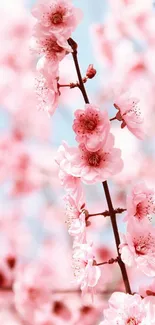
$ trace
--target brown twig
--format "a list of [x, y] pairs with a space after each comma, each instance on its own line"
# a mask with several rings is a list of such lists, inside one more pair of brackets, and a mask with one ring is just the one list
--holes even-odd
[[95, 261], [94, 265], [96, 266], [100, 266], [109, 264], [113, 264], [119, 262], [120, 258], [119, 255], [118, 257], [114, 259], [114, 258], [109, 259], [108, 261], [97, 263]]

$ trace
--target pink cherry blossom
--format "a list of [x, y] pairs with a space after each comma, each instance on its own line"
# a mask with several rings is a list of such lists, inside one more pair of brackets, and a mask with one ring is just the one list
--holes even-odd
[[95, 152], [87, 150], [84, 144], [80, 144], [78, 148], [73, 147], [73, 148], [69, 147], [64, 141], [63, 145], [59, 147], [57, 158], [62, 157], [62, 151], [64, 154], [63, 158], [60, 163], [60, 168], [69, 174], [76, 177], [80, 177], [83, 182], [87, 184], [92, 184], [101, 181], [103, 181], [116, 174], [120, 172], [123, 166], [123, 163], [121, 159], [121, 150], [113, 148], [114, 144], [114, 138], [112, 134], [109, 134], [105, 143], [102, 148]]
[[69, 195], [68, 194], [65, 198], [66, 206], [66, 215], [67, 219], [68, 231], [71, 236], [75, 237], [75, 239], [78, 243], [82, 242], [81, 243], [85, 240], [86, 233], [85, 235], [86, 226], [86, 222], [85, 219], [86, 217], [85, 204], [82, 197], [81, 196], [81, 200], [76, 200], [72, 197]]
[[131, 132], [138, 138], [142, 140], [143, 138], [144, 140], [144, 134], [143, 117], [142, 119], [140, 108], [138, 104], [139, 102], [139, 100], [135, 98], [129, 97], [127, 93], [126, 93], [119, 96], [115, 100], [114, 104], [115, 108], [119, 110], [119, 111], [116, 116], [116, 118], [120, 121], [122, 121], [121, 128], [124, 128], [126, 125], [130, 132]]
[[137, 222], [137, 220], [131, 220], [133, 221], [128, 223], [126, 235], [123, 235], [120, 247], [121, 257], [124, 263], [129, 266], [135, 266], [148, 276], [155, 276], [155, 229], [152, 225], [145, 221], [140, 222], [142, 223]]
[[32, 14], [37, 20], [34, 32], [37, 35], [41, 33], [46, 35], [50, 35], [51, 33], [55, 33], [55, 34], [59, 39], [59, 36], [63, 36], [67, 39], [69, 38], [71, 34], [75, 29], [80, 21], [81, 21], [82, 15], [81, 10], [77, 8], [75, 8], [70, 0], [50, 0], [42, 1], [44, 0], [39, 0], [38, 2], [32, 10]]
[[36, 93], [38, 101], [38, 109], [45, 110], [49, 115], [53, 115], [58, 105], [59, 98], [58, 79], [58, 65], [56, 61], [54, 65], [53, 66], [53, 62], [49, 64], [43, 56], [38, 63], [37, 70], [38, 68], [38, 75], [36, 79]]
[[155, 213], [155, 193], [153, 189], [149, 189], [145, 184], [146, 183], [139, 183], [133, 187], [131, 194], [127, 196], [127, 215], [125, 218], [125, 220], [130, 221], [132, 217], [135, 217], [139, 221], [146, 218], [150, 218], [151, 216], [151, 214]]
[[63, 59], [67, 53], [71, 52], [71, 49], [65, 39], [61, 38], [58, 39], [54, 34], [50, 34], [52, 35], [44, 35], [39, 38], [40, 39], [34, 38], [31, 41], [31, 49], [40, 55], [44, 55], [47, 59], [51, 61], [55, 61], [57, 60], [59, 61]]
[[[61, 184], [66, 191], [70, 193], [72, 193], [72, 195], [75, 193], [79, 193], [80, 196], [81, 194], [81, 190], [82, 192], [81, 185], [81, 181], [79, 177], [75, 177], [66, 173], [66, 172], [60, 169], [59, 172], [59, 178], [61, 182]], [[58, 161], [57, 162], [58, 164]]]
[[107, 112], [105, 111], [101, 111], [95, 106], [90, 104], [86, 104], [84, 109], [79, 109], [75, 111], [75, 119], [73, 123], [73, 129], [76, 134], [76, 140], [80, 143], [84, 143], [86, 147], [86, 149], [92, 151], [96, 151], [101, 148], [106, 140], [107, 135], [110, 129], [110, 123]]
[[96, 286], [101, 275], [101, 272], [99, 267], [95, 265], [95, 263], [92, 244], [90, 244], [84, 243], [86, 244], [82, 244], [75, 246], [73, 253], [73, 263], [74, 275], [78, 284], [80, 284], [83, 293], [87, 292], [87, 290], [91, 290], [92, 294], [95, 287]]
[[[66, 191], [73, 197], [77, 200], [81, 198], [83, 191], [82, 193], [82, 188], [81, 181], [80, 177], [75, 177], [69, 174], [65, 171], [60, 168], [59, 169], [59, 178], [61, 182], [61, 184]], [[56, 158], [56, 162], [59, 166], [59, 168], [62, 161], [62, 160], [66, 159], [65, 153], [66, 154], [65, 150], [65, 146], [61, 146], [60, 150], [59, 150]]]
[[113, 293], [109, 301], [109, 308], [104, 310], [104, 321], [99, 325], [143, 325], [152, 324], [148, 321], [150, 321], [150, 316], [145, 299], [143, 299], [137, 294], [131, 295], [120, 292], [116, 292], [114, 293]]

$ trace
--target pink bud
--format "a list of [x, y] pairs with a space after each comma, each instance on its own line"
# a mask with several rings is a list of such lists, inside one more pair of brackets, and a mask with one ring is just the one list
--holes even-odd
[[95, 70], [92, 64], [91, 63], [88, 67], [86, 74], [86, 76], [90, 79], [91, 79], [95, 76], [97, 71]]

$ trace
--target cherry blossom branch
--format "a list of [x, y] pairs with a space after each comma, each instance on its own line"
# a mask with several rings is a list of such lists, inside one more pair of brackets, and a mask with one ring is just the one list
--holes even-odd
[[[121, 259], [120, 252], [119, 253], [120, 238], [118, 230], [118, 228], [116, 220], [116, 214], [112, 204], [112, 202], [109, 190], [107, 181], [105, 181], [104, 183], [103, 181], [103, 186], [110, 214], [110, 218], [114, 235], [116, 244], [117, 251], [119, 258], [118, 264], [119, 264], [123, 279], [125, 288], [127, 293], [131, 294], [131, 290], [127, 273], [125, 265]], [[73, 51], [72, 54], [79, 81], [79, 89], [80, 89], [83, 96], [84, 100], [86, 104], [89, 104], [89, 101], [87, 93], [85, 87], [83, 83], [82, 77], [79, 65], [77, 54], [77, 44], [73, 39], [69, 38], [68, 42], [71, 47]]]
[[113, 206], [109, 190], [107, 181], [106, 181], [102, 183], [103, 185], [104, 190], [107, 202], [108, 207], [109, 209], [111, 222], [114, 235], [116, 244], [117, 251], [119, 258], [118, 263], [120, 267], [124, 283], [126, 290], [126, 292], [130, 294], [132, 293], [131, 290], [129, 281], [125, 265], [121, 259], [121, 256], [119, 251], [120, 239], [116, 218], [116, 214], [114, 209]]
[[84, 98], [86, 104], [89, 104], [89, 101], [86, 90], [85, 89], [81, 73], [78, 61], [77, 54], [77, 44], [73, 39], [69, 38], [68, 42], [69, 44], [73, 50], [72, 54], [76, 69], [78, 78], [79, 80], [79, 87], [81, 91]]

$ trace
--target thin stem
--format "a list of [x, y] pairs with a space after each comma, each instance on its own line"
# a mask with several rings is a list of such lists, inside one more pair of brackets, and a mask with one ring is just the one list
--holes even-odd
[[[116, 220], [116, 216], [115, 211], [113, 207], [111, 197], [109, 191], [108, 185], [106, 181], [104, 183], [103, 181], [103, 186], [105, 193], [106, 199], [110, 214], [110, 218], [112, 226], [116, 244], [117, 251], [119, 259], [118, 262], [121, 270], [122, 276], [124, 283], [125, 288], [127, 293], [131, 294], [131, 291], [127, 273], [125, 265], [121, 259], [120, 253], [119, 250], [120, 240], [117, 223]], [[70, 38], [68, 41], [69, 45], [71, 46], [73, 51], [72, 54], [79, 81], [79, 87], [82, 93], [84, 100], [86, 104], [89, 104], [89, 101], [85, 87], [83, 83], [80, 69], [77, 56], [77, 45], [75, 41]]]
[[[105, 212], [100, 212], [102, 213], [89, 214], [87, 218], [88, 220], [90, 217], [99, 216], [105, 216]], [[107, 210], [107, 212], [108, 212], [108, 211]]]
[[59, 88], [68, 87], [70, 88], [70, 84], [58, 84], [58, 86]]
[[117, 119], [116, 116], [112, 118], [111, 117], [110, 121], [116, 120]]
[[[92, 214], [88, 214], [87, 218], [85, 219], [88, 219], [95, 216], [102, 216], [106, 217], [110, 216], [110, 213], [107, 209], [106, 211], [99, 213]], [[116, 212], [114, 213], [120, 214], [126, 211], [126, 209], [122, 208], [118, 208], [114, 210]]]
[[113, 264], [119, 262], [120, 257], [118, 255], [118, 257], [114, 259], [115, 258], [111, 258], [110, 260], [104, 262], [98, 263], [93, 264], [96, 266], [100, 266], [108, 264]]

